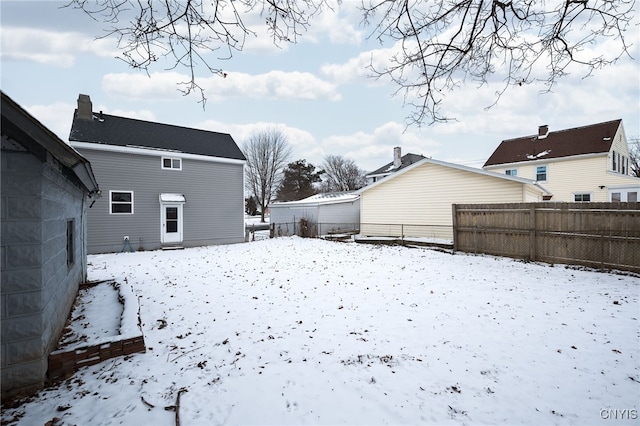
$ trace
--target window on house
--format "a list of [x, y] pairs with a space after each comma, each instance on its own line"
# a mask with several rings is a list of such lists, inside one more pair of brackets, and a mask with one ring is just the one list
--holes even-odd
[[167, 157], [162, 157], [162, 169], [182, 170], [181, 163], [181, 159], [179, 158]]
[[612, 151], [612, 169], [613, 171], [617, 171], [617, 153], [614, 151]]
[[110, 191], [110, 214], [133, 214], [134, 210], [133, 205], [134, 200], [134, 196], [133, 191]]
[[636, 192], [628, 192], [627, 195], [627, 201], [630, 202], [637, 202], [638, 200], [638, 193]]
[[73, 267], [75, 255], [74, 250], [74, 221], [75, 220], [71, 219], [67, 221], [67, 231], [66, 229], [67, 237], [66, 245], [67, 255], [67, 264], [68, 268]]
[[614, 192], [616, 193], [611, 193], [611, 202], [620, 202], [621, 200], [621, 193], [619, 192]]
[[591, 200], [591, 194], [589, 193], [575, 193], [574, 196], [574, 201], [577, 202], [590, 202]]
[[623, 156], [622, 155], [621, 168], [621, 173], [623, 174], [627, 174], [627, 167], [628, 161], [627, 157]]
[[536, 181], [546, 181], [547, 179], [547, 166], [538, 166], [536, 169]]
[[505, 172], [506, 175], [515, 176], [517, 176], [517, 169], [507, 169]]

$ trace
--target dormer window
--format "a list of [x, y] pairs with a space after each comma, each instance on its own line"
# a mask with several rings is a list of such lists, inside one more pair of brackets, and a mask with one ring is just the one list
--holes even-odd
[[182, 170], [181, 158], [169, 157], [162, 157], [162, 169]]

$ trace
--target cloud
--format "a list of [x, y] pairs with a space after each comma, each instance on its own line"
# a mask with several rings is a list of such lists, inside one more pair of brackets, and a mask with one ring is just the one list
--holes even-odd
[[67, 68], [73, 66], [78, 55], [92, 55], [100, 57], [115, 57], [119, 53], [115, 48], [114, 40], [101, 39], [97, 40], [78, 32], [57, 32], [31, 28], [11, 27], [6, 27], [2, 29], [1, 46], [1, 54], [2, 60], [19, 60], [35, 62], [41, 64]]
[[440, 144], [437, 140], [427, 136], [425, 130], [415, 129], [406, 129], [403, 124], [395, 122], [387, 122], [368, 132], [362, 131], [346, 135], [333, 135], [322, 140], [323, 155], [331, 154], [340, 155], [354, 160], [358, 166], [368, 171], [374, 170], [393, 160], [393, 147], [401, 147], [402, 155], [409, 153], [431, 156], [436, 152]]
[[73, 116], [76, 106], [77, 105], [73, 104], [62, 102], [56, 102], [52, 104], [44, 105], [39, 104], [26, 106], [24, 107], [29, 113], [46, 127], [54, 133], [62, 140], [67, 143], [68, 142]]
[[326, 155], [338, 155], [354, 160], [359, 167], [367, 171], [372, 171], [393, 160], [393, 148], [399, 146], [402, 150], [402, 154], [412, 153], [430, 156], [438, 149], [440, 143], [418, 131], [406, 131], [401, 123], [391, 122], [385, 123], [369, 132], [362, 131], [346, 135], [335, 135], [327, 137], [319, 141], [308, 131], [278, 122], [262, 122], [243, 124], [233, 124], [212, 120], [197, 123], [194, 127], [231, 134], [236, 142], [240, 146], [255, 132], [271, 127], [278, 128], [282, 130], [292, 148], [292, 156], [290, 161], [303, 159], [319, 168]]
[[[37, 104], [24, 107], [29, 113], [60, 138], [64, 142], [68, 143], [69, 136], [74, 112], [77, 107], [76, 103], [56, 102], [51, 104]], [[97, 112], [102, 110], [110, 115], [112, 115], [149, 121], [155, 121], [155, 115], [151, 112], [147, 110], [125, 110], [119, 109], [111, 110], [106, 105], [94, 104], [93, 110]]]
[[[197, 83], [205, 90], [205, 96], [212, 101], [220, 101], [231, 98], [275, 99], [286, 100], [322, 100], [339, 101], [342, 97], [336, 90], [336, 85], [315, 77], [312, 73], [297, 72], [272, 71], [264, 74], [252, 75], [245, 73], [228, 72], [225, 78], [217, 75], [197, 79]], [[108, 74], [103, 77], [102, 86], [105, 92], [119, 97], [137, 99], [157, 99], [172, 100], [182, 96], [179, 84], [189, 81], [189, 76], [175, 72], [153, 73], [149, 76], [142, 74], [120, 73]]]

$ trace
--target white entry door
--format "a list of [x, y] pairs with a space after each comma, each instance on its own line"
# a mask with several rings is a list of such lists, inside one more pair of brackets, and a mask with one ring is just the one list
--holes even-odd
[[161, 242], [174, 244], [183, 242], [183, 205], [180, 203], [171, 204], [167, 203], [163, 203], [161, 206]]

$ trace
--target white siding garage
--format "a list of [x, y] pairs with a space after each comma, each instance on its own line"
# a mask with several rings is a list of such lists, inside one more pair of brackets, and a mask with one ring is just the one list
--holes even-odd
[[452, 239], [452, 204], [533, 202], [542, 200], [548, 192], [531, 180], [494, 173], [483, 170], [430, 159], [425, 159], [381, 181], [360, 190], [361, 202], [361, 227], [360, 232], [362, 236], [409, 237], [424, 237]]
[[301, 219], [315, 226], [314, 230], [316, 235], [323, 235], [357, 230], [360, 222], [360, 195], [354, 192], [344, 192], [340, 193], [325, 193], [317, 194], [302, 200], [289, 202], [273, 203], [269, 206], [270, 212], [270, 219], [275, 235], [288, 235], [299, 234], [298, 229]]

